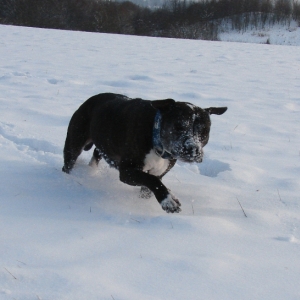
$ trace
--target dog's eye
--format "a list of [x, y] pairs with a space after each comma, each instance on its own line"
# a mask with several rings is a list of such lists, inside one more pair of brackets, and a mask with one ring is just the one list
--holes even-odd
[[199, 134], [201, 134], [203, 130], [203, 125], [200, 125], [202, 124], [198, 121], [200, 120], [196, 120], [194, 123], [194, 131], [198, 133]]
[[209, 137], [209, 133], [208, 130], [205, 130], [201, 132], [200, 137], [201, 142], [207, 142]]

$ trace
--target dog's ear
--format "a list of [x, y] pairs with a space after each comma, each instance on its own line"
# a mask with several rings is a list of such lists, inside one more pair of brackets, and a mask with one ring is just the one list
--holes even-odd
[[175, 100], [171, 99], [167, 99], [163, 100], [157, 100], [151, 101], [151, 105], [156, 109], [160, 110], [161, 111], [166, 111], [170, 108], [175, 104]]
[[228, 107], [212, 107], [204, 109], [206, 111], [211, 115], [212, 114], [221, 115], [226, 112], [227, 108]]

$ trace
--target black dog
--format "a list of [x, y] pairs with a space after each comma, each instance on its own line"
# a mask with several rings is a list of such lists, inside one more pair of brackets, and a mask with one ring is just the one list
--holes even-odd
[[210, 114], [222, 115], [228, 107], [210, 108], [203, 109], [187, 102], [177, 102], [171, 99], [151, 101], [139, 99], [130, 99], [125, 96], [111, 93], [104, 93], [92, 97], [82, 104], [72, 117], [68, 129], [64, 150], [64, 164], [63, 171], [69, 174], [82, 150], [88, 151], [95, 144], [94, 152], [90, 164], [98, 164], [102, 157], [112, 166], [119, 170], [121, 181], [134, 186], [141, 186], [141, 197], [148, 198], [153, 193], [164, 210], [168, 212], [179, 212], [181, 203], [171, 193], [161, 181], [162, 177], [173, 167], [177, 159], [186, 162], [201, 162], [203, 157], [203, 148], [208, 142], [211, 123]]

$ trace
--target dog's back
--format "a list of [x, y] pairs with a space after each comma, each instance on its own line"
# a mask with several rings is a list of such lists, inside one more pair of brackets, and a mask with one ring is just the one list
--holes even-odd
[[[98, 149], [109, 155], [111, 159], [115, 157], [115, 163], [118, 164], [118, 159], [126, 154], [127, 157], [134, 156], [142, 156], [152, 148], [152, 131], [154, 119], [156, 111], [151, 105], [150, 101], [139, 99], [131, 99], [123, 95], [109, 93], [105, 93], [91, 97], [82, 104], [73, 115], [70, 121], [64, 151], [64, 155], [70, 163], [70, 170], [73, 166], [73, 157], [78, 157], [82, 150], [89, 150], [95, 144]], [[143, 145], [142, 150], [140, 146], [134, 147], [131, 145]], [[126, 140], [129, 136], [131, 140], [130, 143]], [[64, 171], [68, 171], [66, 166]], [[72, 154], [69, 149], [72, 149]]]

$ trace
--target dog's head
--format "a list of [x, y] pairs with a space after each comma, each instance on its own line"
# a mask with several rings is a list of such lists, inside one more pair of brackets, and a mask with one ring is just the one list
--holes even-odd
[[212, 107], [203, 109], [187, 102], [177, 102], [172, 99], [167, 99], [165, 100], [157, 100], [151, 102], [152, 106], [160, 111], [162, 117], [161, 122], [160, 139], [164, 150], [172, 155], [176, 159], [186, 162], [202, 162], [203, 156], [203, 148], [207, 143], [209, 139], [210, 125], [211, 127], [210, 115], [213, 114], [222, 115], [227, 109], [227, 107]]

